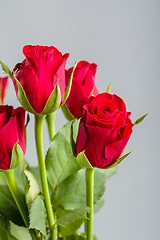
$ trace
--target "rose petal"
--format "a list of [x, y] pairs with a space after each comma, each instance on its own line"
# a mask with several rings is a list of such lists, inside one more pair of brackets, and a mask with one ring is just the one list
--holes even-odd
[[99, 94], [98, 90], [95, 84], [95, 77], [97, 70], [97, 65], [93, 63], [94, 64], [90, 64], [90, 67], [87, 75], [86, 76], [84, 84], [83, 83], [86, 93], [87, 97], [89, 97], [93, 89], [93, 93], [95, 97], [98, 93]]
[[100, 168], [104, 167], [106, 163], [106, 159], [104, 154], [105, 148], [105, 146], [110, 144], [112, 142], [116, 141], [117, 137], [117, 130], [113, 131], [112, 129], [107, 130], [103, 128], [101, 128], [97, 126], [84, 125], [84, 127], [82, 123], [81, 128], [85, 129], [85, 138], [88, 138], [85, 140], [85, 144], [81, 145], [81, 147], [79, 147], [80, 142], [79, 140], [80, 138], [82, 143], [83, 141], [84, 133], [80, 131], [79, 130], [77, 141], [77, 153], [81, 152], [81, 151], [85, 150], [85, 154], [87, 158], [90, 162], [93, 167], [97, 167]]
[[114, 94], [112, 97], [112, 101], [116, 104], [119, 110], [121, 111], [122, 115], [124, 118], [125, 120], [127, 117], [126, 106], [123, 100], [118, 96]]
[[108, 120], [108, 121], [104, 119], [105, 120], [98, 118], [98, 116], [94, 114], [95, 115], [93, 115], [88, 112], [86, 112], [86, 124], [94, 126], [98, 126], [102, 128], [114, 128], [117, 124], [117, 118], [115, 117], [111, 119]]
[[119, 159], [124, 150], [125, 147], [130, 137], [131, 136], [129, 136], [125, 138], [115, 142], [105, 147], [105, 151], [106, 165], [102, 167], [105, 167], [110, 165], [116, 162], [117, 159]]
[[65, 103], [68, 108], [73, 116], [78, 119], [82, 116], [83, 109], [83, 105], [86, 103], [87, 99], [85, 91], [82, 85], [74, 78], [73, 79], [72, 86], [71, 88], [72, 94], [70, 94]]
[[82, 152], [86, 144], [87, 139], [86, 132], [85, 128], [84, 127], [83, 123], [80, 122], [78, 135], [77, 139], [76, 152], [77, 153], [78, 153]]

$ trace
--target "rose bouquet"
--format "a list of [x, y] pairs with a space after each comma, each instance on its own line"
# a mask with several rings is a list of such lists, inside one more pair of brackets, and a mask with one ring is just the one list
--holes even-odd
[[[55, 47], [37, 46], [26, 45], [22, 50], [26, 58], [22, 63], [18, 63], [12, 71], [4, 63], [0, 62], [4, 71], [8, 76], [0, 79], [0, 185], [0, 237], [7, 240], [21, 239], [25, 240], [30, 239], [70, 240], [99, 239], [93, 233], [93, 213], [97, 212], [103, 205], [106, 179], [117, 171], [117, 165], [132, 152], [121, 156], [132, 133], [134, 125], [140, 123], [146, 115], [140, 118], [133, 124], [130, 118], [131, 113], [127, 111], [125, 102], [118, 96], [110, 93], [110, 84], [105, 93], [99, 93], [95, 84], [96, 64], [91, 64], [85, 61], [76, 62], [75, 66], [65, 71], [66, 62], [69, 54], [62, 55]], [[26, 151], [27, 135], [27, 128], [30, 112], [35, 118], [35, 143], [38, 167], [30, 167], [24, 156]], [[3, 105], [9, 76], [12, 79], [16, 94], [21, 106], [15, 109], [11, 106]], [[55, 134], [55, 113], [61, 107], [68, 123]], [[47, 122], [50, 145], [45, 157], [43, 149], [43, 122]], [[78, 230], [84, 222], [85, 229], [82, 233]]]

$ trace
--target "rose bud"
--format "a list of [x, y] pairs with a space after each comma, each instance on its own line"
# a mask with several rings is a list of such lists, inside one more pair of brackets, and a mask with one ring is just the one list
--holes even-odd
[[[79, 119], [82, 116], [83, 106], [86, 102], [89, 96], [92, 94], [95, 96], [99, 93], [97, 88], [95, 84], [95, 76], [97, 69], [97, 65], [93, 63], [91, 64], [85, 61], [80, 61], [77, 65], [74, 72], [73, 76], [72, 85], [71, 89], [70, 94], [65, 103], [65, 110], [63, 107], [63, 111], [65, 115], [68, 120], [75, 118]], [[66, 70], [66, 85], [68, 85], [68, 82], [70, 77], [73, 70], [73, 68], [69, 68], [71, 69]]]
[[8, 84], [8, 78], [10, 77], [6, 76], [8, 77], [0, 77], [0, 104], [3, 105], [4, 103], [4, 101], [5, 97]]
[[55, 47], [51, 46], [35, 46], [27, 45], [23, 47], [23, 53], [26, 58], [22, 63], [18, 63], [13, 70], [12, 74], [12, 78], [16, 92], [18, 98], [20, 102], [24, 109], [35, 114], [36, 113], [45, 115], [50, 113], [58, 109], [61, 103], [63, 103], [65, 91], [65, 67], [67, 59], [69, 54], [62, 55]]
[[0, 108], [0, 169], [5, 170], [6, 170], [17, 167], [20, 163], [21, 159], [22, 160], [25, 153], [25, 135], [24, 131], [25, 125], [24, 126], [25, 118], [25, 110], [21, 107], [19, 107], [15, 109], [14, 110], [12, 106], [5, 105], [1, 105]]
[[80, 121], [79, 129], [76, 146], [76, 154], [83, 152], [85, 157], [91, 165], [92, 167], [103, 168], [107, 168], [115, 165], [115, 164], [120, 157], [131, 135], [133, 125], [130, 119], [131, 113], [126, 111], [126, 106], [124, 102], [121, 98], [116, 95], [112, 95], [108, 93], [102, 93], [95, 97], [91, 96], [83, 107], [84, 111], [82, 117]]

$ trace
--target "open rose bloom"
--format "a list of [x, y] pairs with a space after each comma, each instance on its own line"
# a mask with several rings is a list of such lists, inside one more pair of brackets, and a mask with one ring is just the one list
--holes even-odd
[[87, 102], [83, 107], [84, 111], [80, 123], [76, 149], [77, 153], [84, 151], [85, 156], [93, 167], [102, 168], [110, 166], [116, 162], [121, 155], [130, 137], [132, 130], [133, 125], [130, 119], [130, 112], [126, 112], [126, 106], [124, 102], [121, 98], [116, 95], [112, 95], [108, 93], [103, 93], [94, 97], [90, 97]]
[[[22, 87], [28, 101], [33, 110], [37, 113], [42, 113], [58, 81], [60, 91], [60, 103], [62, 103], [64, 99], [65, 87], [65, 67], [67, 59], [69, 54], [62, 55], [55, 47], [51, 46], [50, 47], [46, 46], [35, 46], [27, 45], [23, 47], [23, 53], [26, 58], [22, 63], [18, 63], [13, 70], [15, 73], [18, 81]], [[19, 90], [14, 75], [12, 78], [18, 99], [19, 99]], [[22, 99], [20, 104], [24, 105]], [[53, 99], [52, 103], [54, 106], [54, 101]]]

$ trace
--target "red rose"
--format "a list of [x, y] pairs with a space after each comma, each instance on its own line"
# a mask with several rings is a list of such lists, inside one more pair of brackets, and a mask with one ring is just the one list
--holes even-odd
[[[16, 74], [16, 77], [21, 85], [31, 106], [36, 113], [41, 113], [44, 109], [47, 102], [51, 94], [54, 89], [58, 79], [59, 79], [58, 84], [60, 89], [61, 95], [61, 103], [64, 99], [65, 87], [65, 67], [67, 59], [69, 54], [62, 55], [55, 47], [51, 46], [50, 47], [46, 46], [35, 46], [27, 45], [23, 47], [23, 54], [27, 57], [22, 63], [18, 63], [13, 70]], [[16, 82], [14, 77], [12, 77], [16, 92], [18, 98], [18, 90]]]
[[25, 139], [24, 130], [25, 114], [25, 110], [21, 107], [17, 107], [19, 108], [15, 109], [14, 110], [12, 106], [5, 105], [1, 105], [0, 108], [0, 169], [6, 170], [10, 168], [11, 159], [12, 157], [12, 150], [17, 141], [23, 152], [24, 155], [25, 153]]
[[7, 87], [8, 83], [8, 78], [10, 77], [6, 76], [8, 77], [1, 77], [0, 80], [0, 104], [4, 105], [2, 104], [4, 104], [4, 100]]
[[121, 98], [116, 95], [112, 95], [108, 93], [103, 93], [94, 97], [90, 97], [87, 102], [83, 107], [84, 111], [80, 123], [79, 127], [79, 131], [77, 139], [76, 152], [79, 153], [83, 151], [86, 157], [90, 163], [93, 167], [102, 168], [112, 165], [121, 155], [130, 137], [132, 130], [133, 125], [129, 117], [131, 113], [126, 111], [126, 106], [124, 102]]
[[[85, 61], [82, 61], [78, 63], [74, 72], [71, 90], [70, 94], [65, 103], [69, 111], [75, 118], [79, 118], [82, 116], [83, 106], [86, 102], [89, 96], [91, 95], [92, 91], [95, 96], [99, 93], [95, 84], [95, 76], [97, 69], [97, 65], [93, 63], [91, 64]], [[71, 69], [66, 70], [66, 87], [67, 85], [72, 72], [73, 68], [69, 68]]]

